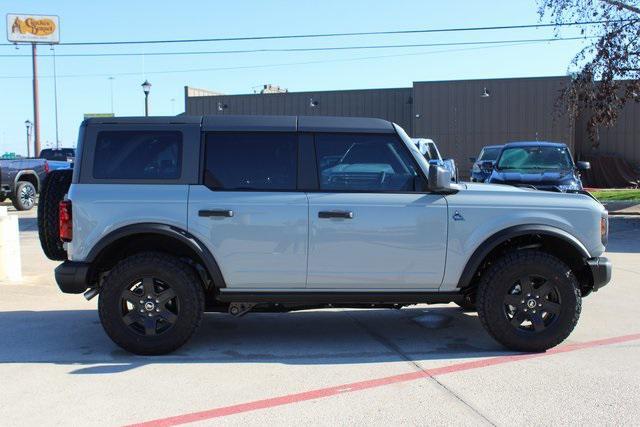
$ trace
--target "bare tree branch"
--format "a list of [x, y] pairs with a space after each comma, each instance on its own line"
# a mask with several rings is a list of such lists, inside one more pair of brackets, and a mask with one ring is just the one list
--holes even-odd
[[633, 12], [637, 14], [640, 14], [640, 8], [630, 5], [618, 0], [601, 0], [604, 2], [610, 5]]

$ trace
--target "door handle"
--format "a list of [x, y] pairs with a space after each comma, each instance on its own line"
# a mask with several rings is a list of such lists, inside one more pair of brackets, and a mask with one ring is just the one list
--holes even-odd
[[331, 218], [353, 219], [354, 216], [352, 211], [319, 211], [318, 216], [320, 218], [326, 219]]
[[234, 211], [232, 210], [199, 210], [198, 215], [201, 217], [233, 217], [234, 215]]

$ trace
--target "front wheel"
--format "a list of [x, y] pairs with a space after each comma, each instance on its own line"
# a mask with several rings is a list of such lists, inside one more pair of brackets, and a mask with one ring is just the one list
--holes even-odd
[[182, 346], [192, 335], [200, 323], [204, 309], [204, 295], [201, 283], [192, 268], [174, 257], [162, 253], [146, 252], [128, 257], [118, 263], [110, 272], [105, 280], [100, 296], [98, 306], [101, 323], [109, 337], [122, 348], [135, 354], [148, 355], [166, 354]]
[[521, 250], [504, 256], [496, 261], [482, 276], [478, 289], [477, 302], [478, 314], [483, 325], [492, 337], [512, 351], [541, 352], [557, 345], [569, 336], [577, 323], [581, 309], [581, 297], [578, 283], [570, 268], [563, 262], [550, 254], [535, 250]]

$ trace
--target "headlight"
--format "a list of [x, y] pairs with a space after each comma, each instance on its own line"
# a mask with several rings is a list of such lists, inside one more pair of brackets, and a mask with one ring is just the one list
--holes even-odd
[[600, 220], [600, 228], [601, 240], [603, 245], [606, 245], [608, 241], [608, 233], [609, 229], [608, 222], [608, 213], [609, 212], [605, 211]]

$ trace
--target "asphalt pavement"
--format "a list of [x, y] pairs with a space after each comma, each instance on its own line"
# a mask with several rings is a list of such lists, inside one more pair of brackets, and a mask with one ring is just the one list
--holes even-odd
[[577, 328], [565, 343], [547, 353], [532, 355], [509, 352], [492, 340], [482, 328], [476, 314], [465, 312], [453, 305], [420, 305], [398, 310], [321, 310], [279, 314], [250, 314], [238, 319], [225, 314], [208, 314], [191, 342], [170, 356], [144, 357], [127, 354], [108, 339], [100, 326], [95, 301], [86, 302], [82, 296], [61, 294], [54, 283], [53, 269], [57, 264], [46, 259], [39, 248], [35, 212], [10, 214], [20, 216], [23, 282], [0, 284], [0, 418], [2, 425], [127, 425], [147, 422], [151, 425], [283, 425], [493, 425], [638, 425], [640, 417], [640, 326], [637, 319], [640, 296], [640, 217], [612, 217], [608, 255], [614, 263], [613, 282], [584, 300], [583, 312]]

